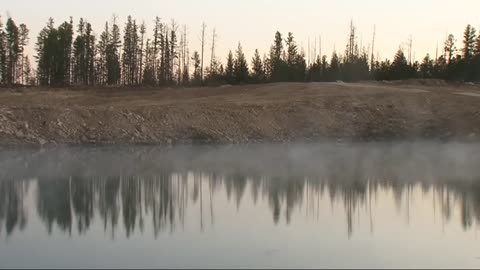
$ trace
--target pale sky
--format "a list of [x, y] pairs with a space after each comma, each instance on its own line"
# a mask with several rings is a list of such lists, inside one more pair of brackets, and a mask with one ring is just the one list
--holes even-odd
[[360, 42], [366, 47], [371, 44], [374, 24], [376, 27], [375, 55], [379, 54], [381, 58], [392, 58], [398, 47], [412, 35], [415, 58], [420, 61], [428, 51], [434, 57], [438, 40], [440, 51], [447, 32], [454, 34], [457, 39], [457, 48], [461, 47], [461, 38], [463, 30], [468, 23], [478, 29], [480, 25], [480, 0], [405, 0], [401, 1], [379, 0], [337, 0], [333, 1], [313, 0], [202, 0], [156, 0], [115, 1], [95, 0], [72, 1], [48, 0], [16, 0], [3, 3], [0, 9], [3, 23], [8, 15], [12, 16], [18, 24], [25, 23], [31, 31], [30, 53], [33, 53], [33, 45], [39, 32], [45, 25], [49, 17], [53, 17], [57, 25], [73, 16], [76, 25], [80, 17], [84, 17], [92, 24], [96, 34], [100, 35], [106, 20], [111, 20], [112, 14], [118, 15], [122, 31], [126, 17], [130, 15], [139, 22], [145, 21], [150, 34], [154, 19], [158, 15], [165, 23], [175, 19], [178, 24], [187, 26], [191, 52], [200, 50], [199, 39], [201, 25], [203, 21], [207, 24], [208, 48], [211, 44], [212, 29], [216, 28], [218, 34], [217, 53], [223, 63], [229, 49], [234, 50], [240, 41], [249, 60], [255, 48], [259, 49], [261, 54], [266, 53], [273, 41], [275, 31], [279, 29], [285, 36], [288, 31], [293, 32], [297, 42], [307, 50], [309, 37], [313, 47], [315, 37], [322, 36], [322, 54], [330, 55], [335, 45], [338, 52], [343, 53], [347, 42], [350, 19], [356, 26]]

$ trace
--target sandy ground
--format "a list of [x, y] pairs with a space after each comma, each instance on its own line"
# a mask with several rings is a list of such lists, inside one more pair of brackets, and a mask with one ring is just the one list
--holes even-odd
[[480, 87], [475, 85], [448, 84], [441, 81], [409, 81], [405, 82], [323, 83], [276, 83], [260, 85], [229, 86], [179, 89], [140, 88], [50, 89], [33, 88], [17, 89], [0, 89], [0, 144], [81, 144], [85, 143], [116, 144], [145, 143], [166, 144], [200, 142], [209, 143], [235, 143], [339, 140], [396, 140], [431, 139], [480, 140]]

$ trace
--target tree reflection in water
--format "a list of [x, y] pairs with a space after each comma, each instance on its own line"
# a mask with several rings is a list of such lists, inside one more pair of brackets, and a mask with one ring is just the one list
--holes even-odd
[[[149, 178], [127, 177], [114, 177], [102, 179], [85, 179], [74, 177], [68, 179], [23, 181], [0, 181], [0, 224], [9, 236], [17, 228], [21, 230], [26, 226], [29, 214], [33, 214], [26, 206], [26, 193], [29, 186], [35, 187], [37, 212], [51, 234], [54, 224], [63, 232], [71, 233], [73, 226], [80, 234], [88, 232], [94, 218], [100, 219], [104, 229], [113, 239], [121, 217], [127, 238], [137, 230], [143, 231], [144, 226], [153, 226], [153, 231], [156, 237], [162, 231], [172, 231], [185, 226], [187, 207], [198, 208], [201, 228], [208, 224], [214, 225], [214, 209], [223, 205], [216, 205], [215, 193], [222, 192], [235, 205], [236, 211], [242, 211], [242, 203], [257, 205], [259, 200], [267, 202], [270, 208], [273, 223], [284, 222], [288, 224], [292, 221], [293, 213], [297, 211], [296, 217], [302, 217], [301, 213], [318, 218], [319, 205], [326, 197], [331, 204], [342, 203], [345, 212], [347, 232], [350, 236], [354, 231], [355, 220], [361, 210], [366, 209], [371, 220], [375, 218], [371, 210], [372, 198], [374, 204], [378, 193], [391, 194], [396, 203], [398, 214], [405, 211], [408, 219], [410, 199], [408, 194], [421, 187], [423, 194], [433, 193], [433, 204], [432, 211], [439, 211], [445, 222], [451, 221], [454, 209], [458, 209], [461, 223], [465, 231], [480, 221], [480, 185], [475, 182], [461, 184], [431, 184], [426, 190], [419, 184], [382, 181], [354, 181], [350, 182], [336, 181], [325, 181], [314, 179], [253, 178], [239, 173], [223, 177], [200, 173], [172, 174]], [[249, 192], [249, 201], [242, 200], [245, 192]]]
[[[0, 164], [7, 164], [13, 173], [0, 173], [4, 180], [0, 180], [0, 233], [10, 234], [24, 229], [28, 224], [29, 217], [37, 213], [50, 234], [56, 228], [71, 235], [73, 229], [80, 234], [88, 233], [93, 223], [102, 224], [104, 232], [114, 239], [119, 228], [128, 238], [137, 231], [144, 232], [146, 227], [151, 228], [155, 238], [161, 233], [184, 229], [187, 223], [198, 224], [201, 230], [213, 225], [220, 216], [216, 216], [215, 210], [226, 208], [224, 199], [236, 206], [230, 209], [239, 213], [255, 207], [269, 206], [272, 224], [290, 224], [300, 217], [315, 220], [320, 224], [319, 209], [329, 203], [344, 208], [346, 231], [349, 236], [353, 235], [359, 216], [366, 218], [371, 231], [375, 231], [375, 205], [382, 202], [377, 198], [388, 196], [395, 201], [397, 215], [403, 212], [410, 223], [414, 194], [422, 193], [432, 197], [432, 212], [440, 214], [445, 224], [458, 215], [461, 226], [467, 231], [480, 221], [480, 175], [475, 160], [480, 160], [477, 156], [471, 157], [471, 153], [478, 153], [476, 148], [469, 146], [456, 151], [449, 149], [440, 154], [431, 149], [442, 149], [437, 147], [419, 148], [409, 145], [398, 148], [377, 149], [365, 147], [354, 150], [327, 147], [320, 150], [298, 149], [292, 155], [292, 150], [278, 147], [261, 151], [242, 150], [230, 154], [225, 150], [201, 149], [197, 152], [183, 149], [168, 153], [147, 151], [120, 153], [104, 150], [81, 150], [77, 152], [48, 152], [34, 160], [8, 160], [0, 155]], [[88, 162], [80, 169], [72, 165], [80, 162]], [[26, 169], [21, 164], [37, 164]], [[470, 154], [459, 155], [472, 147]], [[105, 167], [107, 161], [114, 165]], [[258, 217], [252, 215], [252, 223]], [[131, 162], [132, 155], [137, 162]], [[445, 153], [452, 155], [445, 158]]]

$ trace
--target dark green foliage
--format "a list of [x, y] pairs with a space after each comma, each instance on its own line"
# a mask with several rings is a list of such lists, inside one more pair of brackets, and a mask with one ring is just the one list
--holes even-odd
[[176, 28], [175, 23], [172, 23], [172, 29], [170, 32], [170, 42], [167, 47], [168, 54], [168, 58], [169, 62], [166, 70], [167, 78], [167, 83], [170, 85], [174, 84], [175, 79], [174, 76], [175, 72], [174, 71], [175, 66], [175, 62], [178, 57], [177, 50], [177, 43]]
[[225, 70], [225, 81], [229, 84], [233, 84], [235, 83], [234, 64], [235, 61], [233, 55], [231, 51], [230, 50], [227, 58], [227, 62]]
[[106, 84], [107, 80], [107, 67], [106, 63], [108, 47], [110, 42], [110, 34], [108, 22], [106, 23], [105, 24], [105, 28], [103, 32], [101, 33], [99, 41], [97, 45], [97, 52], [98, 52], [97, 56], [96, 67], [97, 83], [102, 84]]
[[390, 60], [387, 59], [387, 60], [380, 62], [377, 61], [375, 64], [374, 71], [374, 79], [377, 80], [390, 80], [390, 68], [391, 64]]
[[258, 49], [256, 49], [252, 61], [252, 71], [251, 78], [252, 82], [259, 83], [263, 82], [266, 80], [266, 76], [264, 66], [260, 57], [260, 55]]
[[392, 63], [387, 60], [385, 62], [377, 63], [375, 69], [374, 78], [377, 80], [401, 80], [413, 78], [417, 77], [417, 70], [421, 69], [420, 64], [417, 63], [413, 65], [408, 64], [407, 60], [404, 54], [403, 50], [399, 49], [396, 54]]
[[473, 56], [475, 47], [476, 31], [471, 25], [467, 25], [467, 26], [464, 32], [464, 36], [463, 45], [464, 45], [463, 50], [463, 58], [469, 61]]
[[124, 32], [123, 52], [122, 59], [123, 85], [134, 85], [139, 83], [138, 72], [138, 39], [139, 41], [137, 25], [135, 20], [132, 20], [131, 16], [128, 16], [127, 21]]
[[286, 63], [282, 57], [284, 53], [283, 44], [283, 39], [281, 33], [277, 31], [275, 35], [274, 43], [270, 50], [269, 66], [270, 80], [273, 81], [285, 81], [287, 73], [287, 67]]
[[305, 58], [303, 54], [299, 54], [298, 51], [297, 45], [291, 32], [289, 32], [286, 41], [286, 46], [287, 50], [286, 55], [286, 64], [287, 68], [286, 72], [287, 80], [290, 81], [305, 81], [306, 63]]
[[239, 42], [238, 47], [236, 53], [236, 57], [234, 63], [234, 72], [235, 82], [238, 83], [246, 83], [249, 79], [249, 74], [248, 65], [244, 54], [240, 43]]
[[401, 80], [405, 79], [414, 78], [416, 74], [416, 72], [415, 68], [407, 63], [407, 60], [403, 52], [400, 48], [395, 56], [389, 71], [390, 73], [390, 80]]
[[331, 59], [330, 65], [326, 73], [326, 81], [336, 81], [340, 79], [340, 74], [341, 76], [340, 69], [340, 61], [338, 56], [336, 52], [333, 52]]
[[224, 81], [223, 66], [215, 59], [214, 58], [212, 62], [211, 60], [210, 66], [206, 70], [206, 75], [205, 79], [204, 79], [207, 85], [215, 85], [224, 83]]
[[154, 48], [151, 46], [151, 42], [148, 38], [146, 42], [145, 55], [145, 60], [146, 60], [145, 64], [145, 68], [143, 74], [142, 80], [142, 84], [152, 86], [156, 84], [155, 76], [154, 63], [155, 59], [153, 56], [154, 52]]
[[430, 57], [428, 53], [423, 60], [422, 64], [420, 66], [420, 76], [423, 78], [432, 78], [434, 74], [434, 62]]
[[[409, 63], [401, 49], [396, 54], [393, 60], [374, 61], [370, 67], [369, 50], [358, 45], [355, 25], [351, 24], [345, 54], [338, 54], [334, 51], [329, 59], [324, 55], [315, 55], [315, 61], [307, 66], [303, 49], [298, 46], [293, 34], [289, 32], [285, 38], [277, 30], [269, 52], [262, 59], [258, 50], [253, 54], [250, 71], [240, 43], [234, 55], [231, 51], [224, 66], [212, 56], [210, 66], [205, 68], [206, 76], [202, 78], [201, 58], [198, 52], [188, 53], [186, 34], [182, 33], [178, 41], [176, 22], [169, 25], [162, 23], [159, 17], [155, 18], [152, 37], [148, 38], [145, 24], [139, 25], [128, 15], [124, 30], [122, 43], [120, 30], [115, 17], [112, 24], [106, 23], [97, 43], [91, 26], [85, 19], [80, 19], [77, 27], [75, 39], [72, 20], [63, 23], [56, 28], [52, 19], [38, 36], [36, 45], [37, 73], [38, 82], [43, 85], [65, 85], [74, 84], [91, 85], [95, 84], [106, 85], [200, 85], [205, 84], [209, 85], [274, 82], [289, 81], [295, 82], [310, 81], [345, 81], [350, 82], [373, 79], [380, 80], [400, 80], [414, 78], [434, 78], [459, 81], [480, 81], [480, 38], [473, 27], [468, 25], [464, 31], [462, 48], [457, 51], [455, 37], [450, 34], [445, 41], [442, 55], [433, 59], [428, 55], [420, 62]], [[28, 30], [24, 24], [18, 25], [9, 17], [4, 29], [0, 21], [0, 83], [29, 83], [32, 70], [24, 51], [28, 41]]]
[[444, 50], [447, 64], [451, 64], [450, 63], [454, 57], [456, 52], [455, 41], [455, 37], [451, 34], [450, 34], [444, 44]]
[[73, 69], [73, 82], [77, 84], [93, 85], [95, 81], [95, 37], [90, 23], [81, 18], [79, 23], [77, 27], [77, 36], [73, 44], [73, 62], [74, 60]]
[[[37, 79], [41, 85], [49, 85], [54, 86], [63, 85], [67, 85], [71, 83], [71, 72], [72, 59], [73, 23], [72, 21], [62, 23], [57, 30], [54, 26], [53, 19], [50, 18], [46, 27], [42, 29], [37, 39], [36, 47], [37, 55]], [[74, 70], [78, 67], [74, 66]]]
[[194, 69], [193, 73], [193, 77], [192, 84], [195, 85], [200, 85], [202, 81], [201, 76], [201, 70], [200, 72], [201, 66], [201, 62], [199, 53], [196, 51], [195, 51], [192, 58]]
[[7, 55], [7, 61], [6, 84], [12, 84], [16, 82], [16, 75], [18, 59], [20, 51], [19, 30], [12, 18], [9, 18], [6, 23], [6, 27], [5, 29], [6, 33]]
[[7, 79], [7, 47], [6, 34], [3, 28], [3, 25], [0, 19], [0, 84], [5, 84]]

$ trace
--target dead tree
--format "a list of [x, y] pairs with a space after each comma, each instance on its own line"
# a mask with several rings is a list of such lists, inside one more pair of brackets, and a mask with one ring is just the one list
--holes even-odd
[[216, 64], [215, 55], [215, 45], [217, 34], [216, 35], [216, 30], [214, 27], [212, 37], [211, 55], [211, 59], [210, 66], [211, 72], [215, 70], [212, 69], [214, 69]]
[[204, 23], [202, 24], [201, 41], [201, 66], [200, 75], [202, 84], [203, 84], [204, 78], [204, 54], [205, 38], [206, 24]]
[[371, 65], [370, 67], [372, 71], [374, 68], [374, 49], [375, 45], [376, 29], [376, 25], [374, 25], [373, 36], [372, 44], [371, 61]]

